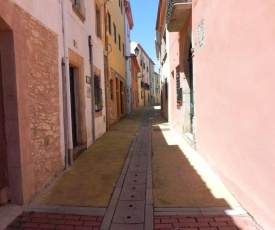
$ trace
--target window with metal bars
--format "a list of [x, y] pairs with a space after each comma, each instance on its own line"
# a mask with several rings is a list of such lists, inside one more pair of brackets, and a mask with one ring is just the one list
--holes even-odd
[[177, 98], [177, 104], [178, 108], [180, 106], [182, 106], [182, 88], [179, 86], [181, 85], [180, 82], [180, 76], [179, 67], [177, 67], [176, 70], [176, 82]]
[[95, 111], [99, 111], [103, 109], [103, 105], [102, 90], [100, 87], [100, 78], [99, 76], [95, 76], [94, 81], [94, 88], [95, 104]]

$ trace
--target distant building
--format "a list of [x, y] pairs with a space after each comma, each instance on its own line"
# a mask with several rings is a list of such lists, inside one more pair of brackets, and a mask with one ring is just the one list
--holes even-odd
[[151, 80], [151, 105], [160, 105], [161, 100], [160, 87], [160, 74], [159, 74], [155, 72], [154, 73], [154, 74]]
[[153, 77], [153, 71], [154, 63], [140, 44], [136, 42], [131, 42], [131, 48], [133, 51], [136, 47], [139, 49], [139, 53], [137, 56], [138, 63], [140, 68], [139, 79], [138, 77], [139, 97], [139, 106], [147, 106], [151, 104], [151, 98], [150, 89], [151, 77]]

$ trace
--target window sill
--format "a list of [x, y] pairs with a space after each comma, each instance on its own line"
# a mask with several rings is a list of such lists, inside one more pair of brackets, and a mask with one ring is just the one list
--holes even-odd
[[102, 110], [98, 111], [95, 111], [95, 117], [97, 118], [102, 116]]

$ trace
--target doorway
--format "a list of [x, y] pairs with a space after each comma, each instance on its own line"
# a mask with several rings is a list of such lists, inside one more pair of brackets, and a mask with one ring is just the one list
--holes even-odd
[[192, 43], [189, 38], [185, 43], [184, 50], [184, 60], [183, 58], [184, 66], [184, 73], [185, 75], [183, 87], [183, 91], [184, 113], [184, 118], [183, 131], [185, 135], [184, 136], [186, 140], [191, 146], [195, 147], [195, 108], [194, 87], [194, 79], [193, 52]]
[[76, 108], [76, 98], [75, 81], [75, 68], [71, 66], [70, 67], [70, 89], [71, 107], [71, 119], [72, 131], [72, 135], [73, 147], [75, 147], [78, 145], [77, 136], [77, 125]]
[[120, 79], [116, 78], [116, 100], [117, 114], [117, 118], [121, 117], [120, 116], [120, 110], [121, 112], [120, 107], [120, 85], [119, 80]]
[[124, 86], [122, 81], [120, 81], [120, 115], [124, 114]]
[[193, 73], [193, 58], [192, 47], [192, 43], [190, 44], [188, 60], [189, 64], [189, 79], [190, 95], [190, 132], [192, 133], [194, 132], [194, 128], [193, 124], [194, 120], [194, 90]]
[[[4, 109], [3, 94], [2, 75], [2, 74], [1, 51], [0, 54], [0, 194], [7, 194], [8, 184], [8, 174], [7, 155], [6, 147], [5, 128]], [[0, 204], [4, 204], [8, 201], [8, 197], [2, 197], [2, 195], [0, 195]]]

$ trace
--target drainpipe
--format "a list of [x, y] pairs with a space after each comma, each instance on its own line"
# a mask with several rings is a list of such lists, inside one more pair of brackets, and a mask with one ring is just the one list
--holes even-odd
[[62, 59], [62, 74], [63, 102], [63, 106], [64, 126], [64, 130], [65, 152], [65, 168], [68, 169], [73, 163], [73, 148], [71, 120], [71, 113], [70, 92], [70, 88], [69, 67], [68, 46], [67, 43], [67, 18], [66, 5], [65, 0], [61, 0], [62, 8], [62, 20], [63, 38], [63, 42], [64, 56]]
[[108, 54], [108, 37], [107, 33], [108, 29], [107, 21], [108, 19], [107, 14], [108, 10], [107, 6], [107, 2], [105, 0], [104, 4], [104, 8], [105, 12], [104, 11], [105, 19], [105, 45], [104, 49], [105, 49], [104, 53], [104, 57], [105, 73], [104, 71], [105, 79], [105, 98], [106, 122], [106, 131], [109, 130], [109, 100], [108, 102], [109, 98], [108, 89], [109, 91], [108, 84], [109, 69]]
[[88, 37], [89, 53], [90, 70], [91, 82], [90, 81], [91, 89], [91, 106], [92, 114], [91, 112], [92, 118], [92, 139], [93, 145], [95, 142], [95, 106], [94, 89], [94, 78], [93, 61], [93, 47], [91, 35]]

